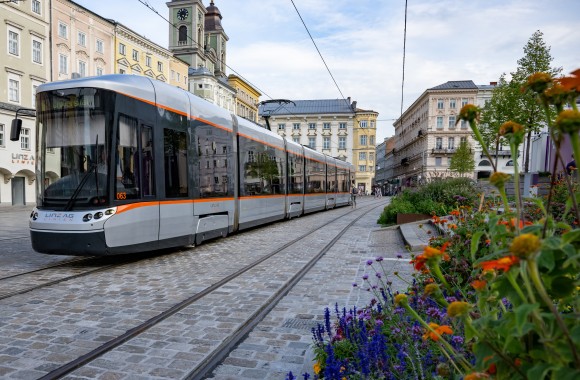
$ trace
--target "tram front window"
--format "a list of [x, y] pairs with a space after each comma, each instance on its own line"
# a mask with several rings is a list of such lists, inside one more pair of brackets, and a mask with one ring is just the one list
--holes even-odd
[[43, 180], [38, 184], [39, 188], [37, 204], [41, 207], [66, 210], [100, 207], [106, 206], [110, 201], [108, 196], [111, 150], [107, 144], [110, 127], [109, 123], [111, 110], [104, 105], [113, 103], [105, 101], [103, 92], [95, 89], [81, 88], [46, 92], [39, 95], [40, 103], [38, 119], [39, 136], [37, 169]]

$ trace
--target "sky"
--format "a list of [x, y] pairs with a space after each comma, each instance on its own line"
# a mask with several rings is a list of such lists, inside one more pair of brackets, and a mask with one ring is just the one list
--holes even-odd
[[[471, 80], [478, 85], [488, 84], [517, 69], [517, 61], [524, 56], [524, 47], [535, 31], [540, 31], [553, 59], [552, 67], [560, 67], [565, 75], [580, 67], [580, 0], [407, 0], [406, 43], [405, 38], [405, 0], [213, 0], [223, 16], [222, 25], [229, 38], [227, 45], [227, 74], [236, 74], [250, 83], [262, 93], [260, 100], [279, 99], [303, 100], [352, 98], [359, 108], [378, 112], [377, 143], [394, 134], [393, 122], [427, 89], [453, 80]], [[161, 46], [168, 48], [169, 25], [166, 20], [169, 16], [165, 0], [73, 0], [79, 4], [99, 15], [119, 22]], [[210, 0], [203, 0], [204, 6], [209, 6]], [[309, 32], [318, 48], [320, 55], [310, 37]]]

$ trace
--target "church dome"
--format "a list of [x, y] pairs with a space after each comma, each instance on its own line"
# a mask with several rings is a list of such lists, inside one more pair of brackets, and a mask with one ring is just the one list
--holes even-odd
[[209, 5], [206, 9], [207, 12], [205, 16], [205, 31], [223, 31], [223, 26], [222, 28], [221, 22], [222, 16], [219, 10], [215, 5], [213, 0], [212, 0]]

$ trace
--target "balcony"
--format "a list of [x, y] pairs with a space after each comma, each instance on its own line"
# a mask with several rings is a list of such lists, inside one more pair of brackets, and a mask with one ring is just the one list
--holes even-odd
[[449, 149], [449, 148], [436, 147], [432, 149], [432, 154], [454, 154], [456, 151], [456, 149], [454, 148]]

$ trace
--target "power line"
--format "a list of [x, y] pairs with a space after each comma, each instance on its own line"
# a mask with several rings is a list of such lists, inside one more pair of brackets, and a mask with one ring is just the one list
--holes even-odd
[[404, 91], [405, 68], [406, 48], [406, 42], [407, 20], [407, 1], [409, 0], [405, 0], [405, 7], [404, 28], [404, 34], [403, 55], [402, 75], [401, 94], [401, 103], [400, 114], [401, 114], [400, 118], [401, 126], [403, 125], [403, 121], [402, 117], [403, 113]]
[[317, 51], [326, 68], [343, 99], [346, 100], [335, 79], [331, 72], [322, 55], [311, 34], [302, 17], [295, 4], [293, 0], [291, 0], [292, 3], [309, 36]]

